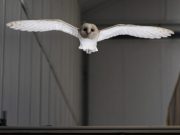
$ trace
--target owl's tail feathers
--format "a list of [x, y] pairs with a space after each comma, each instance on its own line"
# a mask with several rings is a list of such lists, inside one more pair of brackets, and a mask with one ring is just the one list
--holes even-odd
[[90, 54], [98, 51], [97, 47], [86, 47], [81, 45], [80, 44], [79, 49], [84, 51], [88, 54]]

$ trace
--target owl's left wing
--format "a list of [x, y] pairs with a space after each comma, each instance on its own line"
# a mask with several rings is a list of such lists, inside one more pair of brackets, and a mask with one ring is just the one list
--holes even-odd
[[7, 23], [7, 26], [13, 29], [18, 30], [32, 32], [38, 32], [53, 31], [53, 30], [57, 31], [61, 31], [76, 37], [78, 38], [78, 28], [74, 26], [73, 26], [70, 24], [58, 19], [54, 19], [50, 20], [25, 20], [15, 21]]
[[175, 33], [171, 30], [165, 28], [149, 26], [130, 25], [118, 24], [120, 25], [116, 25], [105, 29], [100, 30], [98, 41], [100, 41], [114, 37], [120, 35], [128, 35], [140, 38], [157, 39], [159, 39], [163, 37], [167, 37], [172, 35], [173, 34]]

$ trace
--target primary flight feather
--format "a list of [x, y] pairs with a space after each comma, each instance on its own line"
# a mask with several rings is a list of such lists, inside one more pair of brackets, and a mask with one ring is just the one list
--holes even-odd
[[60, 31], [64, 32], [73, 36], [79, 39], [80, 43], [79, 49], [81, 49], [87, 53], [90, 54], [98, 51], [97, 47], [97, 43], [103, 40], [111, 38], [120, 35], [128, 35], [140, 38], [154, 39], [158, 39], [163, 38], [170, 36], [175, 33], [173, 31], [165, 28], [158, 27], [148, 26], [130, 25], [120, 24], [107, 28], [100, 30], [98, 28], [95, 24], [88, 23], [84, 23], [80, 28], [78, 28], [61, 20], [27, 20], [15, 21], [8, 23], [7, 22], [7, 26], [13, 29], [18, 30], [32, 32], [37, 32], [54, 31], [52, 30]]

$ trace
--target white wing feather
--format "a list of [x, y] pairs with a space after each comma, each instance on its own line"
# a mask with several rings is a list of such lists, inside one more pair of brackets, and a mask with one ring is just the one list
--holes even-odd
[[128, 35], [141, 38], [158, 39], [163, 38], [161, 37], [166, 37], [170, 36], [175, 33], [174, 32], [168, 29], [159, 27], [147, 26], [130, 25], [118, 24], [120, 25], [116, 25], [102, 30], [100, 30], [100, 32], [99, 36], [98, 41], [100, 41], [111, 38], [112, 37], [114, 37], [120, 35]]
[[58, 19], [54, 20], [27, 20], [15, 21], [8, 23], [7, 22], [7, 26], [13, 29], [18, 30], [32, 32], [42, 32], [55, 30], [57, 31], [61, 31], [74, 36], [77, 37], [78, 37], [78, 28], [75, 27], [61, 20], [57, 20]]

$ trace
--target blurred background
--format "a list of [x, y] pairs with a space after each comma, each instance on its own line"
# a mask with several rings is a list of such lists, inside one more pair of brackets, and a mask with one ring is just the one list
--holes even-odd
[[[12, 0], [0, 0], [0, 109], [1, 121], [0, 125], [15, 126], [33, 126], [42, 127], [46, 126], [61, 127], [84, 126], [154, 126], [180, 125], [180, 108], [179, 104], [180, 100], [180, 81], [178, 78], [180, 70], [180, 16], [179, 11], [180, 0], [95, 0]], [[175, 35], [167, 39], [153, 40], [133, 38], [129, 36], [121, 36], [108, 40], [100, 42], [98, 46], [99, 52], [88, 55], [78, 49], [79, 41], [75, 38], [58, 31], [38, 33], [36, 37], [33, 33], [15, 31], [5, 27], [6, 22], [26, 19], [61, 19], [69, 23], [78, 27], [84, 22], [96, 23], [99, 28], [102, 28], [121, 23], [128, 24], [159, 26], [171, 29], [175, 31]], [[56, 76], [53, 75], [52, 70], [43, 53], [39, 47], [39, 44], [43, 46], [53, 66]], [[60, 83], [63, 87], [58, 87]]]

